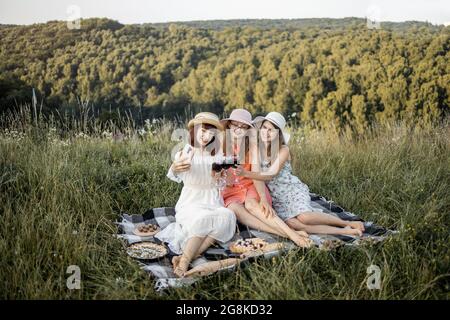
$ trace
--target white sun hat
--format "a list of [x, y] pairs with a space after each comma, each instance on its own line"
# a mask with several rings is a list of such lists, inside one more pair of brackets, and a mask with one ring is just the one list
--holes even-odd
[[288, 144], [290, 138], [290, 134], [286, 132], [285, 128], [286, 124], [286, 121], [283, 115], [277, 112], [269, 112], [265, 117], [261, 116], [256, 117], [253, 121], [253, 122], [258, 129], [261, 127], [263, 121], [267, 120], [279, 128], [281, 131], [285, 144]]

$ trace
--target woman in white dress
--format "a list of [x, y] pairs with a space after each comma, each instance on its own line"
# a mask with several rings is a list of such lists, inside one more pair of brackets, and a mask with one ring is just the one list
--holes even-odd
[[183, 159], [189, 166], [189, 170], [175, 174], [171, 166], [167, 175], [171, 179], [179, 183], [184, 182], [180, 197], [175, 207], [175, 215], [176, 221], [168, 226], [155, 236], [162, 241], [168, 243], [170, 250], [182, 256], [177, 256], [172, 260], [175, 274], [182, 277], [188, 269], [191, 261], [210, 247], [215, 241], [226, 242], [232, 238], [236, 229], [236, 219], [233, 211], [224, 207], [223, 200], [220, 195], [212, 169], [212, 163], [219, 160], [222, 155], [219, 135], [223, 128], [216, 115], [208, 112], [198, 113], [188, 124], [190, 131], [190, 144], [186, 145], [182, 152], [177, 153], [175, 159]]

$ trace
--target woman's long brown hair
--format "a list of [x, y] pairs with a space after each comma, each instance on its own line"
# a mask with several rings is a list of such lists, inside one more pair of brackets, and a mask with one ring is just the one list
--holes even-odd
[[[286, 144], [285, 143], [282, 133], [281, 129], [276, 125], [273, 123], [269, 121], [274, 127], [274, 128], [278, 130], [279, 146], [279, 150], [277, 151], [280, 151], [282, 146]], [[272, 152], [271, 148], [272, 144], [272, 141], [270, 141], [269, 143], [268, 141], [267, 156], [271, 157], [269, 158], [271, 159], [272, 157]], [[261, 128], [267, 120], [264, 120], [259, 128], [258, 133], [258, 140], [260, 139], [259, 130], [260, 132]]]

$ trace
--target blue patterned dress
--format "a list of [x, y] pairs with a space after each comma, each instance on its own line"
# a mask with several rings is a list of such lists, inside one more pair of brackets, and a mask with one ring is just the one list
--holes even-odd
[[[318, 211], [311, 207], [311, 199], [309, 193], [309, 187], [296, 176], [292, 174], [292, 170], [290, 161], [286, 161], [279, 174], [267, 183], [268, 188], [272, 197], [272, 204], [274, 209], [282, 220], [286, 220], [297, 216], [303, 212], [312, 211]], [[262, 165], [263, 170], [267, 170], [270, 166], [270, 164], [264, 161]]]

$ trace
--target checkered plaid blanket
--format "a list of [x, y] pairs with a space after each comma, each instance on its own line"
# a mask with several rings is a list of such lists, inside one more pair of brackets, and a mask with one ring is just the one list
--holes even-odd
[[[358, 245], [366, 241], [375, 242], [383, 241], [387, 237], [397, 232], [377, 225], [372, 222], [368, 222], [319, 195], [310, 192], [312, 206], [315, 210], [336, 216], [344, 220], [351, 221], [362, 221], [365, 227], [365, 231], [362, 237], [345, 236], [339, 235], [334, 236], [330, 235], [310, 235], [310, 238], [317, 247], [323, 249], [330, 249], [339, 245], [353, 246]], [[256, 230], [250, 229], [242, 224], [238, 223], [238, 229], [235, 235], [228, 243], [218, 244], [214, 247], [209, 248], [203, 255], [192, 262], [190, 266], [195, 267], [209, 262], [228, 258], [228, 248], [230, 243], [240, 238], [245, 239], [255, 237], [261, 238], [270, 243], [283, 242], [283, 247], [272, 251], [261, 253], [259, 256], [242, 259], [240, 264], [252, 262], [256, 257], [270, 258], [280, 254], [285, 251], [290, 250], [297, 247], [290, 241], [277, 236]], [[133, 231], [137, 225], [144, 224], [157, 224], [162, 230], [171, 223], [175, 221], [175, 210], [171, 207], [149, 209], [142, 214], [137, 214], [131, 215], [125, 212], [120, 214], [118, 222], [118, 237], [124, 239], [127, 245], [137, 242], [144, 241], [149, 241], [160, 242], [155, 237], [141, 237], [134, 234]], [[137, 260], [142, 269], [150, 273], [155, 279], [155, 291], [160, 292], [170, 287], [178, 287], [191, 284], [198, 280], [198, 277], [178, 278], [173, 272], [171, 260], [175, 254], [169, 250], [169, 254], [164, 258], [156, 262], [144, 263]], [[232, 265], [218, 270], [218, 272], [225, 272], [234, 270], [237, 265]]]

